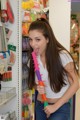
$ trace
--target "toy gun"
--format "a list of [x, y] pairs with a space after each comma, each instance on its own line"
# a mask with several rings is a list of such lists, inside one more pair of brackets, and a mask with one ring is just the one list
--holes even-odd
[[[41, 78], [40, 72], [39, 69], [37, 60], [36, 55], [36, 54], [33, 50], [32, 55], [32, 57], [34, 62], [35, 72], [37, 76], [39, 85], [42, 86], [44, 86], [44, 84]], [[42, 99], [44, 103], [44, 107], [46, 107], [48, 104], [47, 99], [45, 94], [42, 94]]]

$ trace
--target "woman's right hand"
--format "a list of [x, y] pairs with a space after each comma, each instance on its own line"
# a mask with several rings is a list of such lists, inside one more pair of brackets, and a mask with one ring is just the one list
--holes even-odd
[[43, 86], [37, 85], [37, 90], [39, 94], [45, 94], [45, 87]]

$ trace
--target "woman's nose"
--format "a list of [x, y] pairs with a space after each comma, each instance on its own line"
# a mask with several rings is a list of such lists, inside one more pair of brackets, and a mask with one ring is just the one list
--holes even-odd
[[36, 44], [35, 41], [31, 41], [30, 44], [32, 48], [34, 48]]

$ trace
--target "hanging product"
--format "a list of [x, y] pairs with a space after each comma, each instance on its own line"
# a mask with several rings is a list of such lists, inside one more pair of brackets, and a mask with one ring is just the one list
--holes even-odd
[[23, 1], [22, 4], [22, 9], [24, 9], [27, 10], [25, 9], [31, 10], [29, 9], [33, 8], [34, 4], [34, 1], [32, 0], [28, 0], [30, 1]]
[[[10, 61], [9, 60], [10, 56], [10, 52], [8, 51], [4, 52], [1, 52], [0, 55], [0, 76], [1, 78], [0, 81], [11, 81], [12, 79], [12, 69], [10, 65], [9, 67], [9, 63]], [[3, 77], [1, 77], [1, 76], [2, 76]]]
[[33, 113], [32, 115], [33, 111], [32, 100], [32, 91], [30, 90], [26, 90], [22, 95], [22, 119], [29, 120], [33, 120]]
[[27, 22], [25, 21], [30, 22], [31, 22], [31, 20], [30, 11], [26, 10], [27, 11], [22, 11], [22, 17], [23, 15], [22, 19], [23, 17], [22, 21]]
[[0, 52], [0, 74], [5, 74], [3, 73], [7, 72], [7, 68], [9, 63], [10, 54], [9, 51], [5, 51], [7, 52]]
[[2, 23], [8, 22], [8, 21], [7, 8], [7, 3], [6, 5], [7, 1], [8, 0], [1, 0], [1, 22], [4, 22]]
[[5, 26], [2, 24], [0, 24], [0, 51], [7, 51], [7, 44], [6, 37]]
[[27, 36], [28, 34], [28, 25], [25, 21], [23, 24], [22, 22], [22, 34], [23, 36]]
[[8, 29], [10, 28], [5, 28], [6, 34], [6, 38], [7, 42], [8, 42], [12, 33], [12, 30]]
[[10, 66], [14, 65], [16, 58], [16, 53], [15, 55], [16, 50], [16, 46], [9, 44], [8, 45], [8, 49], [10, 52], [10, 60], [9, 65], [12, 65]]
[[14, 23], [14, 17], [13, 12], [11, 8], [11, 6], [9, 0], [7, 0], [7, 4], [6, 2], [7, 6], [7, 12], [8, 18], [10, 23]]

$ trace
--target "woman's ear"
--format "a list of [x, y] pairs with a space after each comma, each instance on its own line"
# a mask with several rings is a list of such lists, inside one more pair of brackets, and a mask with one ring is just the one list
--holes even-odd
[[49, 40], [47, 37], [47, 42], [48, 44]]

